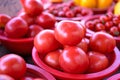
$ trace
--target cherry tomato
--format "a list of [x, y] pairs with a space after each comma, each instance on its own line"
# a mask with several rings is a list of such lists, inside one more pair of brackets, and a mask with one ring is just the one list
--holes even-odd
[[95, 51], [97, 51], [103, 53], [108, 53], [112, 52], [116, 45], [116, 42], [114, 38], [112, 38], [114, 37], [109, 34], [105, 32], [97, 32], [93, 34], [90, 38], [90, 48]]
[[24, 59], [20, 56], [15, 54], [8, 54], [0, 58], [0, 74], [6, 74], [16, 79], [17, 80], [21, 78], [22, 76], [23, 78], [23, 76], [26, 72], [26, 63]]
[[73, 45], [77, 45], [79, 42], [80, 44], [80, 42], [84, 36], [85, 34], [85, 28], [78, 22], [66, 20], [65, 20], [58, 22], [58, 23], [55, 28], [55, 37], [60, 43], [64, 45], [68, 45], [72, 46]]
[[34, 16], [41, 14], [43, 11], [44, 10], [43, 5], [41, 1], [42, 0], [21, 0], [21, 3], [26, 13], [31, 15]]
[[82, 73], [86, 72], [87, 68], [88, 70], [89, 64], [89, 60], [87, 55], [81, 48], [75, 47], [66, 47], [62, 52], [59, 58], [59, 63], [61, 67], [63, 70], [64, 71], [70, 73]]
[[105, 56], [106, 55], [99, 52], [91, 51], [89, 53], [88, 51], [89, 63], [90, 63], [88, 71], [89, 72], [91, 73], [100, 71], [108, 67], [109, 63], [108, 58]]
[[54, 34], [54, 30], [49, 30], [45, 29], [47, 30], [43, 30], [36, 35], [34, 39], [34, 45], [37, 50], [41, 56], [41, 54], [46, 54], [47, 53], [55, 50], [58, 49], [61, 45], [55, 38]]
[[0, 80], [16, 80], [8, 75], [4, 74], [0, 74]]
[[28, 30], [28, 26], [26, 22], [26, 21], [19, 17], [14, 17], [16, 18], [12, 18], [6, 25], [5, 28], [5, 32], [8, 37], [15, 38], [20, 38], [24, 36], [26, 35], [24, 34], [26, 34]]
[[52, 14], [45, 12], [43, 13], [38, 16], [37, 15], [36, 23], [43, 27], [44, 28], [51, 28], [55, 26], [56, 19], [55, 18]]
[[4, 28], [7, 23], [11, 18], [9, 15], [4, 14], [0, 14], [0, 28]]
[[30, 25], [28, 30], [27, 35], [29, 37], [35, 37], [39, 32], [43, 30], [44, 29], [40, 26], [36, 24], [32, 24], [34, 25]]
[[55, 50], [57, 51], [53, 51], [48, 53], [47, 54], [45, 57], [45, 62], [50, 66], [56, 69], [60, 69], [59, 61], [59, 57], [61, 53], [61, 50]]

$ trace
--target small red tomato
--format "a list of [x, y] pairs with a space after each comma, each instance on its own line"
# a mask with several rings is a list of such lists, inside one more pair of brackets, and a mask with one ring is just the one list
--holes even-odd
[[61, 46], [60, 44], [55, 38], [54, 34], [54, 30], [49, 30], [45, 29], [47, 30], [43, 30], [36, 35], [34, 39], [34, 45], [37, 50], [41, 56], [42, 53], [43, 55], [49, 52], [53, 51], [57, 49]]
[[33, 17], [29, 15], [24, 11], [21, 11], [23, 12], [19, 12], [21, 13], [17, 16], [20, 17], [26, 21], [28, 25], [30, 25], [34, 23], [34, 17]]
[[8, 75], [4, 74], [0, 74], [0, 80], [16, 80]]
[[108, 67], [109, 63], [108, 59], [104, 54], [97, 52], [93, 51], [89, 51], [91, 52], [88, 52], [89, 62], [90, 63], [89, 66], [88, 72], [90, 72], [91, 73], [100, 71]]
[[53, 51], [48, 53], [47, 54], [45, 57], [45, 62], [50, 66], [56, 69], [60, 69], [59, 61], [59, 57], [61, 53], [61, 50], [55, 50], [57, 51]]
[[4, 14], [0, 14], [0, 28], [4, 28], [7, 23], [11, 18], [9, 15]]
[[79, 42], [80, 44], [80, 42], [85, 35], [85, 27], [82, 26], [79, 22], [67, 20], [65, 20], [58, 22], [58, 23], [55, 28], [55, 37], [61, 44], [66, 45], [71, 45], [69, 46], [77, 45]]
[[108, 53], [112, 52], [116, 45], [116, 42], [112, 35], [109, 34], [105, 32], [97, 32], [93, 34], [90, 38], [90, 47], [92, 50], [97, 51], [103, 53]]
[[117, 26], [114, 26], [110, 28], [110, 34], [114, 36], [119, 36], [120, 34], [119, 30]]
[[37, 15], [36, 22], [36, 23], [43, 27], [44, 28], [51, 28], [55, 26], [56, 19], [55, 18], [52, 14], [45, 12], [43, 13], [38, 16]]
[[27, 36], [30, 37], [35, 37], [39, 32], [43, 30], [44, 29], [40, 26], [36, 24], [32, 24], [34, 25], [30, 25], [28, 31]]
[[26, 13], [31, 15], [34, 16], [41, 14], [43, 12], [44, 8], [42, 3], [41, 0], [21, 0], [21, 3]]
[[0, 74], [6, 74], [16, 79], [17, 80], [24, 76], [24, 75], [26, 72], [26, 63], [24, 59], [20, 56], [15, 54], [8, 54], [0, 58]]
[[26, 21], [19, 17], [14, 17], [16, 18], [13, 18], [6, 24], [5, 28], [5, 32], [8, 37], [15, 38], [20, 38], [25, 36], [28, 30], [28, 26], [26, 22]]
[[59, 63], [61, 67], [63, 70], [64, 71], [70, 73], [82, 73], [86, 72], [87, 68], [88, 70], [89, 64], [89, 60], [87, 55], [81, 48], [75, 47], [66, 47], [62, 52], [59, 58]]

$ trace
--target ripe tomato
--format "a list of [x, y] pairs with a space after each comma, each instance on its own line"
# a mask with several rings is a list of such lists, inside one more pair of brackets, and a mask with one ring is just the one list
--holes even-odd
[[33, 17], [29, 15], [24, 11], [21, 11], [23, 12], [19, 12], [21, 13], [17, 16], [20, 17], [26, 21], [28, 25], [34, 24], [34, 17]]
[[43, 27], [44, 28], [53, 28], [55, 25], [56, 20], [54, 16], [52, 14], [45, 12], [43, 13], [38, 16], [37, 15], [36, 22], [36, 23]]
[[4, 74], [0, 74], [0, 80], [16, 80], [8, 75]]
[[45, 29], [47, 30], [43, 30], [36, 35], [34, 39], [34, 45], [37, 50], [41, 56], [41, 54], [46, 54], [47, 53], [55, 50], [58, 49], [61, 45], [55, 38], [54, 34], [54, 30], [49, 30]]
[[41, 14], [43, 10], [44, 10], [43, 5], [41, 1], [42, 0], [21, 0], [21, 3], [26, 13], [31, 15], [34, 16]]
[[82, 49], [83, 51], [87, 52], [88, 50], [88, 45], [89, 43], [87, 38], [83, 38], [79, 44], [76, 46]]
[[24, 34], [26, 34], [28, 30], [28, 26], [26, 22], [26, 21], [19, 17], [14, 17], [16, 18], [12, 18], [6, 25], [5, 28], [5, 32], [8, 37], [15, 38], [20, 38], [24, 36], [26, 35]]
[[60, 69], [59, 61], [59, 57], [61, 53], [61, 50], [55, 50], [57, 51], [53, 51], [48, 53], [47, 54], [45, 57], [45, 62], [50, 66], [56, 69]]
[[112, 52], [116, 45], [116, 42], [114, 38], [112, 38], [114, 37], [109, 34], [105, 32], [97, 32], [93, 34], [90, 38], [90, 48], [95, 51], [97, 51], [103, 53], [108, 53]]
[[66, 47], [62, 52], [59, 58], [59, 63], [61, 67], [63, 70], [64, 71], [70, 73], [83, 73], [88, 69], [89, 65], [89, 60], [87, 55], [81, 48], [75, 47]]
[[89, 63], [90, 63], [88, 71], [89, 72], [91, 73], [100, 71], [108, 67], [109, 63], [108, 58], [104, 55], [106, 54], [98, 53], [100, 52], [91, 51], [89, 53], [88, 51]]
[[21, 57], [15, 54], [8, 54], [0, 58], [0, 74], [6, 74], [16, 79], [17, 80], [21, 78], [22, 76], [23, 78], [23, 76], [26, 72], [26, 64], [25, 60]]
[[43, 30], [44, 29], [40, 26], [36, 24], [32, 24], [34, 25], [30, 25], [28, 30], [27, 35], [29, 37], [35, 37], [39, 32]]
[[19, 80], [33, 80], [33, 78], [31, 77], [23, 77]]
[[69, 46], [73, 45], [77, 45], [79, 42], [80, 44], [80, 42], [84, 36], [85, 34], [85, 28], [78, 22], [66, 20], [65, 20], [58, 22], [58, 23], [55, 28], [55, 37], [61, 44], [66, 45], [71, 45]]
[[4, 14], [0, 14], [0, 28], [4, 28], [7, 23], [11, 18], [9, 15]]

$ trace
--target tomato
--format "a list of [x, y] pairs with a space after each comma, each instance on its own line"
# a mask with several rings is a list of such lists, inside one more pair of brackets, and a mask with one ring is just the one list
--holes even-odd
[[46, 57], [45, 55], [45, 60], [46, 64], [47, 64], [52, 67], [56, 69], [60, 69], [59, 61], [59, 57], [61, 53], [61, 50], [57, 50], [55, 51], [54, 51], [47, 53]]
[[4, 14], [0, 14], [0, 28], [4, 28], [7, 23], [11, 18], [9, 15]]
[[99, 52], [91, 51], [89, 53], [88, 51], [89, 63], [90, 63], [88, 71], [89, 72], [91, 73], [100, 71], [108, 67], [109, 63], [108, 58], [105, 56], [106, 55]]
[[44, 9], [43, 6], [42, 2], [39, 0], [21, 0], [21, 3], [26, 13], [32, 15], [32, 16], [36, 16], [42, 13]]
[[89, 43], [87, 38], [83, 38], [81, 42], [76, 46], [80, 48], [84, 51], [87, 52], [88, 50], [88, 45]]
[[29, 15], [24, 11], [21, 11], [23, 12], [19, 12], [21, 13], [17, 16], [20, 17], [26, 21], [28, 25], [30, 25], [34, 23], [34, 17], [33, 17]]
[[21, 78], [22, 76], [23, 78], [23, 76], [26, 72], [26, 63], [24, 59], [20, 56], [15, 54], [8, 54], [6, 55], [1, 57], [0, 60], [0, 74], [6, 74], [16, 79], [17, 80]]
[[54, 30], [49, 30], [45, 29], [47, 30], [43, 30], [36, 35], [34, 39], [34, 45], [37, 50], [41, 56], [42, 53], [44, 55], [49, 52], [53, 51], [59, 48], [61, 45], [55, 38], [54, 34]]
[[37, 15], [36, 22], [36, 23], [43, 27], [44, 28], [51, 28], [55, 26], [56, 19], [55, 18], [52, 14], [45, 12], [43, 13], [38, 16]]
[[0, 74], [0, 80], [16, 80], [8, 75], [4, 74]]
[[63, 70], [64, 71], [70, 73], [82, 73], [86, 72], [87, 68], [88, 70], [89, 64], [89, 60], [87, 54], [80, 48], [73, 46], [75, 47], [66, 47], [62, 52], [59, 58], [59, 63], [61, 67]]
[[77, 22], [68, 20], [64, 20], [59, 22], [58, 23], [55, 28], [55, 37], [61, 44], [66, 45], [71, 45], [69, 46], [77, 45], [79, 42], [80, 44], [80, 42], [85, 35], [85, 29], [80, 23], [76, 21]]
[[90, 44], [89, 44], [91, 49], [94, 51], [97, 51], [103, 53], [108, 53], [112, 52], [116, 45], [116, 42], [114, 38], [112, 38], [114, 37], [109, 34], [105, 32], [97, 32], [93, 34], [90, 38]]
[[32, 24], [34, 25], [30, 25], [28, 30], [27, 35], [29, 37], [35, 37], [39, 32], [43, 30], [44, 29], [40, 26], [36, 24]]
[[26, 21], [19, 17], [14, 17], [16, 18], [12, 18], [6, 25], [5, 28], [5, 32], [8, 37], [15, 38], [20, 38], [24, 36], [26, 35], [24, 34], [26, 34], [28, 30], [28, 26], [26, 22]]

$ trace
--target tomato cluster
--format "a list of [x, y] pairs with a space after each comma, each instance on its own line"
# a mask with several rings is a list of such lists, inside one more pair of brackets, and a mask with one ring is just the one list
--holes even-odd
[[27, 71], [26, 63], [24, 59], [20, 56], [15, 54], [7, 54], [3, 56], [0, 58], [0, 80], [29, 80], [27, 79], [31, 80], [35, 80], [37, 79], [40, 80], [44, 80], [42, 78], [38, 78], [26, 77], [25, 75]]
[[73, 73], [91, 73], [100, 71], [106, 68], [110, 65], [109, 60], [107, 56], [107, 54], [111, 53], [112, 54], [114, 49], [116, 45], [116, 43], [114, 39], [110, 34], [103, 32], [97, 32], [90, 37], [86, 37], [87, 31], [86, 33], [86, 28], [81, 23], [77, 21], [64, 20], [57, 23], [54, 30], [46, 29], [48, 30], [43, 30], [36, 35], [34, 39], [34, 45], [38, 52], [39, 52], [39, 56], [43, 57], [42, 59], [45, 63], [53, 68], [57, 69], [64, 72]]
[[74, 2], [67, 2], [69, 3], [64, 3], [56, 5], [53, 5], [48, 8], [47, 11], [48, 12], [56, 16], [57, 17], [64, 17], [68, 18], [79, 17], [86, 16], [90, 14], [89, 11], [91, 10], [78, 6], [75, 5]]
[[85, 26], [91, 30], [96, 31], [94, 32], [99, 31], [104, 31], [109, 33], [114, 36], [119, 36], [120, 34], [120, 15], [115, 15], [111, 13], [107, 13], [106, 15], [99, 15], [98, 17], [94, 17], [90, 18], [87, 20], [85, 25], [87, 25]]
[[18, 15], [11, 18], [10, 16], [4, 14], [0, 14], [0, 28], [4, 30], [5, 37], [6, 36], [10, 38], [19, 38], [34, 37], [36, 34], [44, 29], [49, 29], [47, 28], [51, 29], [54, 28], [54, 27], [56, 20], [54, 16], [52, 14], [45, 12], [44, 11], [43, 5], [41, 1], [39, 0], [21, 0], [21, 5], [22, 3], [23, 8], [18, 14]]

